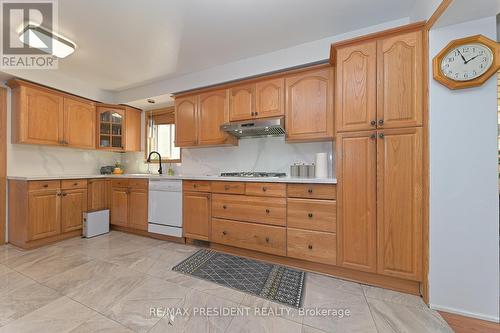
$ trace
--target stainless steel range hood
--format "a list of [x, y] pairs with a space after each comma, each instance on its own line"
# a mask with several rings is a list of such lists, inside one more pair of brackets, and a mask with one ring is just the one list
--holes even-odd
[[233, 122], [221, 125], [220, 129], [236, 137], [241, 138], [263, 137], [272, 136], [284, 136], [285, 134], [284, 117], [279, 117], [277, 118], [257, 119], [253, 120]]

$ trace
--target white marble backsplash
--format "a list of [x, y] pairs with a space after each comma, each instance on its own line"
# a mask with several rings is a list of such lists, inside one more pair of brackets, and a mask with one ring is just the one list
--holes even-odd
[[[333, 161], [333, 142], [293, 143], [285, 143], [284, 137], [271, 137], [267, 138], [239, 139], [239, 146], [229, 147], [213, 147], [182, 149], [182, 163], [174, 165], [176, 173], [187, 174], [216, 175], [222, 172], [247, 171], [282, 172], [289, 174], [291, 163], [315, 163], [315, 153], [327, 152], [330, 158], [329, 169], [329, 176], [334, 178]], [[121, 157], [127, 173], [147, 172], [148, 166], [144, 161], [144, 153], [127, 153]], [[151, 164], [151, 171], [156, 172], [158, 166]]]

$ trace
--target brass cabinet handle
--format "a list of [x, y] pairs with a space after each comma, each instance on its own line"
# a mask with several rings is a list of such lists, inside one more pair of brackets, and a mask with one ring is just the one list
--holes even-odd
[[269, 214], [270, 213], [270, 209], [266, 209], [266, 213]]
[[313, 247], [311, 244], [310, 245], [309, 243], [308, 247], [311, 251]]
[[380, 126], [383, 126], [384, 122], [383, 118], [382, 120], [381, 118], [378, 122]]
[[371, 126], [375, 126], [376, 125], [376, 121], [374, 120], [373, 120], [370, 122]]
[[313, 193], [313, 189], [311, 188], [309, 188], [308, 191], [309, 194], [312, 194]]
[[308, 217], [311, 218], [313, 217], [313, 214], [312, 213], [308, 213]]

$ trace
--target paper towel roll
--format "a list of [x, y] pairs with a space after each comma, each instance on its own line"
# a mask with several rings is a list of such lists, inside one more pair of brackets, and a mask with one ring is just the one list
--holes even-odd
[[328, 169], [327, 154], [326, 152], [324, 153], [317, 153], [316, 156], [316, 164], [315, 162], [316, 167], [315, 174], [316, 174], [316, 178], [327, 178], [328, 176]]

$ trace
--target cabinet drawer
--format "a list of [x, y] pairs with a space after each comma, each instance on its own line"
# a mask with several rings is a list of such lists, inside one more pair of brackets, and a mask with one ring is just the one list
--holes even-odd
[[211, 241], [217, 243], [273, 254], [284, 256], [286, 252], [286, 229], [282, 227], [268, 226], [250, 223], [224, 220], [216, 219], [212, 219], [211, 228]]
[[259, 196], [280, 197], [286, 197], [286, 184], [270, 183], [264, 183], [250, 182], [246, 184], [245, 194], [250, 195]]
[[29, 181], [28, 188], [29, 191], [48, 190], [60, 189], [61, 182], [58, 180], [52, 180], [48, 181]]
[[282, 198], [270, 198], [236, 195], [213, 194], [212, 199], [212, 216], [215, 217], [234, 220], [285, 226], [286, 224], [286, 199]]
[[112, 179], [112, 187], [120, 187], [120, 188], [124, 187], [128, 187], [129, 185], [129, 179]]
[[288, 184], [288, 197], [304, 198], [321, 199], [327, 199], [332, 200], [336, 199], [336, 185], [332, 184]]
[[138, 190], [148, 190], [148, 180], [146, 179], [129, 179], [128, 181], [128, 185], [131, 189]]
[[287, 227], [329, 232], [336, 232], [336, 201], [324, 200], [300, 199], [288, 199], [287, 204]]
[[327, 264], [334, 265], [336, 264], [336, 234], [314, 231], [310, 231], [288, 228], [287, 231], [287, 256], [289, 257]]
[[213, 181], [211, 184], [211, 189], [213, 193], [217, 193], [238, 194], [244, 194], [245, 192], [245, 183], [241, 182], [229, 182], [217, 181]]
[[61, 183], [61, 188], [64, 189], [80, 189], [87, 188], [87, 180], [83, 179], [78, 179], [76, 180], [62, 180]]
[[187, 191], [206, 192], [210, 192], [211, 190], [210, 182], [208, 181], [187, 180], [183, 181], [183, 191]]

